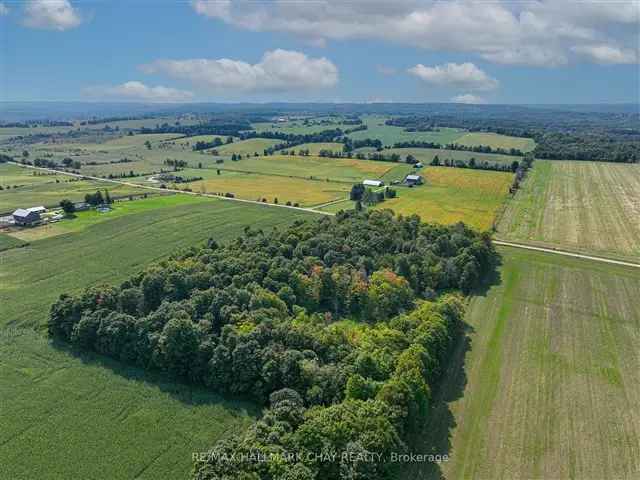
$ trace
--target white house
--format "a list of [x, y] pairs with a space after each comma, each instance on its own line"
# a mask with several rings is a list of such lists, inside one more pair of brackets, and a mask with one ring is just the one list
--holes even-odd
[[361, 183], [365, 186], [375, 187], [379, 187], [384, 186], [384, 182], [379, 180], [374, 180], [366, 179]]

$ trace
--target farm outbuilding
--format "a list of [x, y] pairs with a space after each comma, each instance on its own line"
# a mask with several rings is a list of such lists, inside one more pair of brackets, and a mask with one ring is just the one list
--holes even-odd
[[363, 185], [373, 187], [379, 187], [384, 186], [384, 182], [380, 180], [371, 180], [367, 179], [362, 182]]
[[417, 185], [421, 185], [423, 184], [423, 180], [422, 176], [410, 174], [405, 177], [404, 183], [407, 185], [412, 186]]
[[45, 211], [44, 207], [35, 207], [28, 209], [22, 209], [20, 208], [14, 211], [12, 215], [16, 225], [31, 226], [41, 221], [41, 214]]

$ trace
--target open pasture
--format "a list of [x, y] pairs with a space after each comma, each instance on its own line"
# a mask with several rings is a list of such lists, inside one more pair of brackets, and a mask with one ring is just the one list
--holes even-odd
[[593, 162], [563, 161], [544, 161], [538, 160], [518, 193], [510, 200], [498, 226], [499, 237], [507, 240], [520, 241], [615, 257], [636, 259], [640, 258], [640, 165]]
[[487, 230], [491, 228], [497, 213], [507, 198], [513, 175], [509, 173], [444, 167], [426, 167], [418, 173], [424, 177], [425, 184], [414, 188], [397, 187], [397, 198], [385, 200], [375, 208], [389, 208], [400, 214], [407, 215], [418, 214], [424, 222], [435, 222], [445, 224], [461, 222], [480, 230]]
[[472, 301], [467, 314], [469, 341], [462, 343], [433, 403], [431, 419], [424, 427], [423, 445], [430, 451], [448, 455], [450, 460], [439, 466], [413, 464], [402, 478], [441, 479], [471, 478], [521, 480], [535, 478], [636, 479], [640, 471], [640, 353], [638, 346], [640, 339], [640, 269], [608, 265], [602, 263], [510, 248], [500, 248], [503, 259], [499, 280], [485, 293], [478, 294]]
[[362, 117], [363, 122], [367, 125], [368, 129], [351, 133], [348, 136], [354, 140], [360, 140], [368, 138], [381, 140], [384, 145], [392, 145], [397, 142], [410, 141], [422, 141], [435, 142], [443, 144], [455, 143], [465, 132], [459, 129], [447, 128], [441, 128], [437, 131], [427, 132], [407, 132], [401, 127], [384, 125], [388, 117], [376, 115], [367, 115]]
[[465, 134], [452, 143], [473, 147], [474, 146], [489, 146], [493, 148], [500, 148], [507, 149], [514, 148], [526, 152], [532, 151], [535, 147], [535, 140], [528, 138], [515, 137], [493, 133], [479, 132], [471, 132]]
[[278, 199], [278, 203], [283, 204], [287, 202], [296, 203], [303, 207], [310, 207], [343, 198], [347, 198], [351, 187], [350, 183], [339, 183], [320, 180], [308, 180], [283, 176], [265, 175], [254, 173], [245, 173], [226, 170], [221, 170], [221, 174], [213, 176], [203, 180], [189, 183], [188, 188], [195, 192], [224, 194], [231, 193], [237, 198], [260, 201], [264, 198], [269, 203], [275, 203], [275, 199]]

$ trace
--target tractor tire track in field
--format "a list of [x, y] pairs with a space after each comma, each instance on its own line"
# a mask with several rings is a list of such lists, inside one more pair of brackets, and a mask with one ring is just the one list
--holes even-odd
[[616, 260], [604, 257], [594, 256], [576, 253], [568, 251], [551, 248], [540, 247], [522, 243], [510, 242], [494, 239], [493, 238], [493, 243], [497, 245], [530, 250], [566, 256], [576, 258], [589, 260], [630, 267], [640, 268], [640, 264], [631, 262]]

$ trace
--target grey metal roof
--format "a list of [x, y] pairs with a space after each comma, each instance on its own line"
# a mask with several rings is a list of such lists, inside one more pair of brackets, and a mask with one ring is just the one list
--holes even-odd
[[15, 217], [28, 217], [32, 212], [26, 209], [18, 208], [20, 209], [15, 210], [12, 215]]

